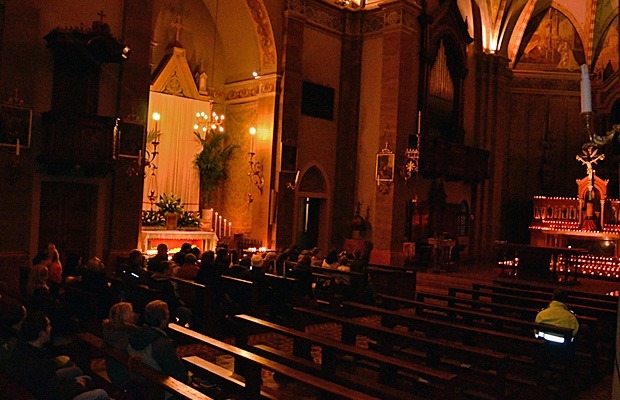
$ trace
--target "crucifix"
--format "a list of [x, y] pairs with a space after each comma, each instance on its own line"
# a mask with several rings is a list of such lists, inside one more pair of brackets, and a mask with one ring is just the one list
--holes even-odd
[[170, 23], [170, 27], [174, 28], [176, 30], [175, 37], [175, 41], [179, 43], [180, 36], [180, 32], [185, 29], [185, 26], [181, 24], [181, 16], [177, 15], [175, 21]]
[[104, 19], [107, 15], [105, 13], [103, 9], [96, 14], [100, 16], [100, 22], [103, 23]]

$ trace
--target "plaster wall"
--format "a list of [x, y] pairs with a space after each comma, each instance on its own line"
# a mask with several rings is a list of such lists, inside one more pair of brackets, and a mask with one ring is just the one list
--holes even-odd
[[369, 224], [369, 229], [366, 233], [367, 240], [372, 240], [372, 230], [375, 220], [374, 210], [376, 202], [377, 190], [375, 178], [375, 170], [376, 154], [381, 148], [381, 139], [382, 135], [379, 118], [381, 103], [381, 82], [382, 70], [381, 57], [376, 56], [383, 53], [383, 42], [380, 36], [374, 36], [363, 41], [362, 69], [361, 76], [359, 134], [357, 169], [356, 179], [357, 197], [358, 201], [362, 202], [362, 216]]

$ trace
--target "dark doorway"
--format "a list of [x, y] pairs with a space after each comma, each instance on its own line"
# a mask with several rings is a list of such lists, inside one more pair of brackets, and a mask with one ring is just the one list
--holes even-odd
[[69, 273], [76, 267], [80, 257], [85, 261], [94, 254], [94, 240], [96, 236], [97, 196], [97, 187], [93, 185], [76, 183], [58, 182], [51, 182], [43, 181], [41, 185], [41, 197], [39, 235], [39, 247], [43, 248], [48, 241], [56, 244], [60, 254], [64, 272]]
[[318, 245], [320, 224], [320, 217], [321, 203], [322, 199], [305, 197], [300, 203], [299, 218], [300, 225], [299, 234], [299, 242], [298, 244], [301, 249], [311, 249]]

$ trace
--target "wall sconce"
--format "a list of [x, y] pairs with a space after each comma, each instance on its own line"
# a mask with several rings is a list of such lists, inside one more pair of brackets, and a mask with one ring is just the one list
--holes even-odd
[[419, 169], [420, 144], [421, 134], [421, 118], [422, 116], [421, 111], [418, 114], [418, 122], [417, 139], [417, 143], [416, 148], [410, 148], [406, 149], [405, 154], [405, 163], [400, 168], [400, 174], [403, 178], [407, 184], [413, 175], [418, 173]]
[[[263, 166], [260, 161], [254, 161], [255, 152], [254, 149], [254, 138], [256, 134], [256, 128], [252, 126], [249, 130], [250, 138], [250, 152], [248, 152], [248, 157], [249, 169], [248, 176], [250, 180], [258, 189], [261, 194], [263, 190], [264, 185]], [[250, 189], [248, 193], [248, 203], [253, 203], [253, 196]]]
[[[159, 122], [162, 116], [158, 113], [154, 112], [151, 118], [155, 121], [154, 128], [148, 132], [146, 139], [146, 143], [150, 143], [152, 146], [152, 150], [139, 150], [136, 162], [131, 164], [127, 169], [126, 172], [128, 176], [136, 176], [141, 175], [145, 178], [148, 174], [145, 171], [146, 168], [151, 168], [151, 176], [156, 174], [157, 167], [154, 162], [158, 154], [159, 154], [158, 147], [160, 143], [159, 138], [162, 133], [159, 129]], [[115, 128], [115, 137], [118, 137], [120, 118], [117, 118]]]
[[299, 170], [297, 170], [295, 178], [294, 183], [287, 183], [286, 188], [293, 190], [295, 190], [298, 182], [299, 174], [300, 174]]
[[376, 156], [376, 180], [378, 188], [381, 193], [387, 194], [394, 179], [395, 159], [395, 154], [388, 148], [388, 143], [386, 142], [385, 146]]

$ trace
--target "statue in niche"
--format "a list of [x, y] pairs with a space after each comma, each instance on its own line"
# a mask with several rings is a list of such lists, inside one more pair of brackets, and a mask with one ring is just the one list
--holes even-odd
[[199, 71], [196, 72], [195, 77], [195, 81], [199, 92], [207, 92], [207, 75], [205, 71], [204, 70], [204, 65], [203, 60], [201, 60], [200, 67]]

